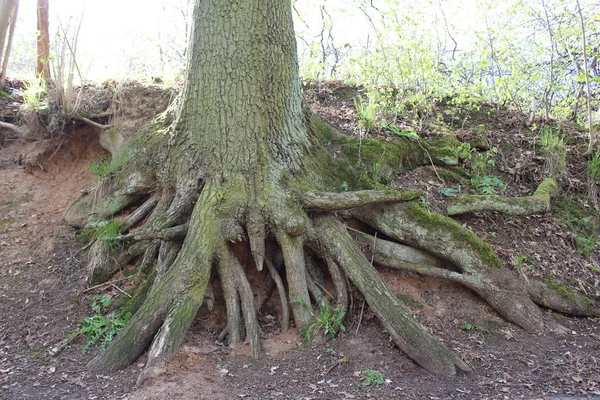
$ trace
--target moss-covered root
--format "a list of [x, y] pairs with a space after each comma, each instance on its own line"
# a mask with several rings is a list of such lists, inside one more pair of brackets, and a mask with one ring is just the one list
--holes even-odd
[[177, 257], [162, 279], [155, 282], [142, 306], [111, 344], [108, 349], [90, 362], [90, 367], [94, 370], [114, 370], [126, 367], [145, 351], [154, 339], [147, 364], [147, 371], [141, 375], [141, 379], [151, 376], [159, 361], [177, 349], [203, 300], [204, 293], [208, 284], [214, 254], [220, 239], [218, 238], [219, 220], [214, 214], [215, 204], [214, 195], [209, 191], [204, 191], [192, 214], [189, 232]]
[[302, 237], [292, 237], [282, 230], [276, 231], [276, 238], [282, 251], [286, 269], [289, 292], [290, 299], [297, 300], [292, 303], [292, 311], [297, 328], [300, 327], [310, 321], [312, 317], [307, 306], [311, 304], [307, 282], [307, 274]]
[[340, 266], [348, 278], [354, 283], [364, 296], [371, 309], [378, 317], [398, 347], [425, 369], [433, 373], [443, 375], [454, 375], [460, 371], [466, 372], [472, 369], [456, 355], [442, 344], [415, 321], [404, 306], [389, 290], [379, 275], [350, 237], [343, 224], [331, 216], [322, 216], [314, 218], [314, 228], [310, 234], [315, 247], [318, 248]]
[[544, 213], [550, 210], [550, 199], [557, 194], [559, 188], [556, 182], [551, 178], [546, 178], [538, 187], [532, 196], [518, 197], [508, 197], [493, 195], [472, 195], [450, 198], [447, 208], [448, 215], [456, 215], [469, 212], [482, 211], [496, 211], [511, 215], [527, 215]]
[[364, 207], [352, 211], [352, 215], [396, 240], [427, 251], [456, 265], [462, 272], [463, 279], [503, 317], [530, 332], [540, 332], [544, 330], [544, 320], [543, 313], [529, 297], [526, 282], [511, 271], [504, 269], [500, 260], [490, 245], [481, 240], [471, 231], [465, 228], [450, 218], [425, 210], [415, 202], [378, 207]]
[[302, 201], [305, 208], [314, 210], [327, 211], [343, 210], [358, 207], [369, 204], [409, 201], [417, 198], [421, 195], [420, 191], [379, 190], [378, 190], [363, 190], [365, 191], [345, 192], [341, 193], [325, 192], [307, 192], [302, 197]]
[[534, 302], [544, 307], [563, 313], [574, 315], [594, 317], [600, 317], [600, 304], [563, 284], [552, 276], [547, 276], [543, 282], [535, 280], [530, 280], [529, 285], [529, 292]]

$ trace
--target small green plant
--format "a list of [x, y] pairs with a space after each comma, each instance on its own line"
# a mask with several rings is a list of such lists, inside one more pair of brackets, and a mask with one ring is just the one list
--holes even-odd
[[471, 147], [470, 143], [466, 142], [464, 143], [463, 143], [455, 149], [456, 153], [459, 158], [467, 160], [471, 160], [473, 156], [473, 153], [476, 152], [476, 149]]
[[526, 255], [521, 252], [519, 252], [517, 256], [515, 258], [513, 262], [516, 268], [523, 267], [532, 270], [534, 267], [534, 265], [527, 262], [528, 260]]
[[575, 238], [575, 243], [576, 251], [583, 257], [587, 258], [591, 255], [594, 250], [596, 246], [598, 241], [598, 237], [594, 235], [590, 236], [579, 236]]
[[100, 180], [111, 175], [110, 168], [110, 162], [109, 158], [105, 156], [99, 159], [91, 161], [89, 165], [92, 172], [95, 177]]
[[313, 318], [301, 328], [301, 334], [307, 343], [311, 343], [318, 334], [328, 335], [333, 339], [335, 339], [340, 331], [345, 332], [345, 327], [343, 324], [343, 320], [347, 311], [340, 308], [332, 307], [328, 298], [322, 298], [317, 303], [317, 315], [302, 299], [291, 299], [292, 303], [300, 304], [310, 312]]
[[385, 379], [384, 375], [380, 372], [375, 370], [368, 369], [361, 371], [361, 378], [363, 386], [379, 386], [384, 383], [385, 383]]
[[476, 175], [470, 179], [470, 185], [484, 195], [494, 195], [498, 193], [498, 190], [503, 193], [507, 188], [507, 186], [499, 177], [486, 175], [482, 176]]
[[81, 351], [84, 353], [92, 346], [101, 341], [101, 347], [104, 351], [107, 345], [111, 343], [116, 334], [125, 326], [131, 317], [131, 313], [120, 314], [117, 310], [105, 315], [106, 310], [112, 303], [112, 299], [105, 297], [101, 298], [95, 298], [92, 302], [91, 307], [94, 313], [93, 315], [80, 320], [80, 329], [73, 332], [68, 336], [67, 340], [70, 341], [76, 337], [82, 335], [86, 336], [87, 340], [83, 346]]
[[336, 352], [333, 348], [329, 347], [327, 349], [326, 347], [325, 353], [328, 355], [335, 355], [336, 353]]
[[545, 160], [545, 168], [548, 175], [556, 179], [559, 179], [564, 177], [566, 173], [566, 161], [567, 155], [564, 140], [564, 135], [560, 128], [546, 127], [541, 129], [540, 144]]
[[47, 107], [46, 103], [42, 101], [43, 97], [47, 92], [47, 88], [45, 80], [41, 75], [35, 79], [28, 82], [24, 82], [25, 89], [22, 93], [23, 100], [26, 105], [34, 112], [38, 112]]
[[86, 243], [97, 240], [101, 242], [102, 246], [108, 249], [113, 249], [117, 244], [117, 237], [121, 234], [123, 229], [126, 224], [126, 221], [118, 219], [113, 219], [93, 228], [84, 228], [77, 234], [82, 243]]
[[360, 99], [354, 99], [354, 105], [359, 117], [359, 124], [364, 128], [367, 133], [374, 131], [377, 126], [377, 118], [379, 111], [379, 107], [370, 95], [367, 101]]
[[109, 157], [105, 156], [98, 159], [90, 162], [90, 168], [94, 176], [99, 180], [106, 178], [115, 174], [123, 168], [131, 159], [131, 154], [126, 151], [118, 154], [111, 159]]
[[450, 188], [446, 187], [441, 190], [441, 194], [446, 197], [452, 197], [461, 192], [461, 187], [459, 184], [457, 188]]

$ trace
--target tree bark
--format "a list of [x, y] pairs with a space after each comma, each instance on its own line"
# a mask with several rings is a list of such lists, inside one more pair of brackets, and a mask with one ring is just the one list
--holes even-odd
[[38, 33], [37, 40], [37, 58], [36, 73], [48, 82], [51, 80], [49, 64], [50, 51], [49, 36], [49, 0], [38, 0], [37, 5], [37, 29]]

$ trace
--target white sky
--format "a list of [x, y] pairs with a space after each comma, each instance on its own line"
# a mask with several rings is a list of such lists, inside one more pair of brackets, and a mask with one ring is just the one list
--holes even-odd
[[[167, 76], [181, 72], [173, 59], [182, 58], [176, 54], [183, 51], [188, 0], [50, 0], [51, 23], [50, 34], [57, 32], [59, 20], [74, 27], [83, 15], [79, 38], [77, 59], [85, 80], [100, 80], [109, 78]], [[484, 9], [488, 15], [488, 21], [494, 23], [493, 11], [489, 11], [489, 5], [498, 11], [518, 0], [423, 0], [417, 1], [395, 0], [372, 0], [381, 12], [386, 9], [386, 4], [394, 4], [401, 18], [409, 17], [419, 21], [428, 33], [442, 39], [446, 36], [446, 26], [431, 22], [444, 11], [450, 32], [459, 43], [459, 48], [467, 48], [474, 40], [473, 30], [484, 30], [486, 22]], [[347, 43], [364, 46], [370, 38], [368, 32], [369, 26], [364, 14], [356, 5], [362, 3], [372, 4], [370, 0], [297, 0], [296, 7], [305, 17], [311, 29], [307, 32], [306, 26], [297, 20], [296, 27], [297, 33], [309, 41], [317, 40], [315, 36], [320, 30], [321, 24], [319, 6], [325, 4], [333, 19], [334, 37], [338, 48]], [[35, 0], [21, 0], [12, 60], [9, 70], [9, 76], [22, 77], [32, 77], [34, 65], [36, 28]], [[377, 24], [377, 13], [373, 9], [369, 12]], [[522, 0], [526, 3], [537, 4], [540, 0]], [[597, 0], [583, 0], [583, 4], [592, 3]]]

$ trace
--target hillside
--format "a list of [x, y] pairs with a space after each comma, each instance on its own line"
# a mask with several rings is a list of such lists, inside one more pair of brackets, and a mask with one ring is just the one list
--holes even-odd
[[[480, 398], [593, 398], [600, 395], [600, 320], [553, 313], [552, 317], [565, 328], [561, 335], [553, 331], [533, 336], [502, 319], [474, 293], [454, 283], [413, 273], [380, 269], [389, 287], [405, 302], [419, 322], [457, 352], [477, 372], [452, 379], [438, 378], [425, 372], [399, 351], [359, 295], [353, 294], [345, 331], [335, 342], [319, 339], [308, 345], [294, 328], [281, 339], [276, 322], [278, 297], [260, 288], [254, 294], [263, 301], [259, 316], [267, 355], [255, 361], [242, 351], [233, 353], [217, 339], [223, 327], [224, 309], [216, 283], [213, 308], [203, 307], [177, 356], [164, 366], [164, 373], [140, 389], [133, 384], [145, 359], [115, 374], [90, 375], [84, 366], [99, 349], [99, 345], [82, 354], [83, 337], [67, 342], [68, 335], [78, 329], [78, 321], [92, 313], [90, 306], [97, 296], [110, 297], [116, 306], [132, 286], [126, 270], [99, 288], [87, 288], [85, 262], [87, 241], [62, 222], [63, 213], [72, 202], [90, 190], [96, 179], [89, 165], [110, 154], [100, 145], [98, 128], [78, 120], [48, 134], [49, 119], [41, 117], [27, 122], [38, 127], [27, 141], [6, 130], [0, 133], [0, 313], [0, 397], [8, 399], [115, 399], [119, 398], [246, 399]], [[362, 89], [336, 82], [304, 82], [305, 95], [312, 108], [334, 129], [324, 129], [321, 140], [333, 156], [356, 167], [359, 177], [372, 186], [424, 191], [420, 203], [442, 214], [453, 199], [470, 194], [493, 194], [512, 197], [531, 196], [544, 178], [553, 177], [561, 187], [547, 212], [518, 216], [489, 211], [468, 212], [454, 218], [492, 245], [506, 266], [526, 278], [539, 278], [571, 297], [573, 287], [599, 302], [600, 296], [598, 197], [596, 178], [600, 182], [600, 160], [595, 166], [581, 156], [586, 146], [586, 135], [568, 123], [550, 121], [492, 104], [456, 104], [450, 99], [424, 110], [416, 106], [401, 115], [370, 115], [356, 110]], [[103, 86], [85, 87], [87, 111], [111, 109], [111, 116], [96, 121], [116, 126], [125, 138], [166, 107], [174, 91], [160, 87], [108, 82]], [[427, 161], [412, 170], [401, 162], [402, 144], [419, 144], [418, 138], [450, 148], [458, 164], [450, 168]], [[17, 82], [13, 98], [3, 99], [0, 113], [6, 121], [24, 121]], [[367, 386], [369, 373], [381, 372], [384, 382]], [[253, 281], [258, 288], [265, 277], [255, 273]]]

